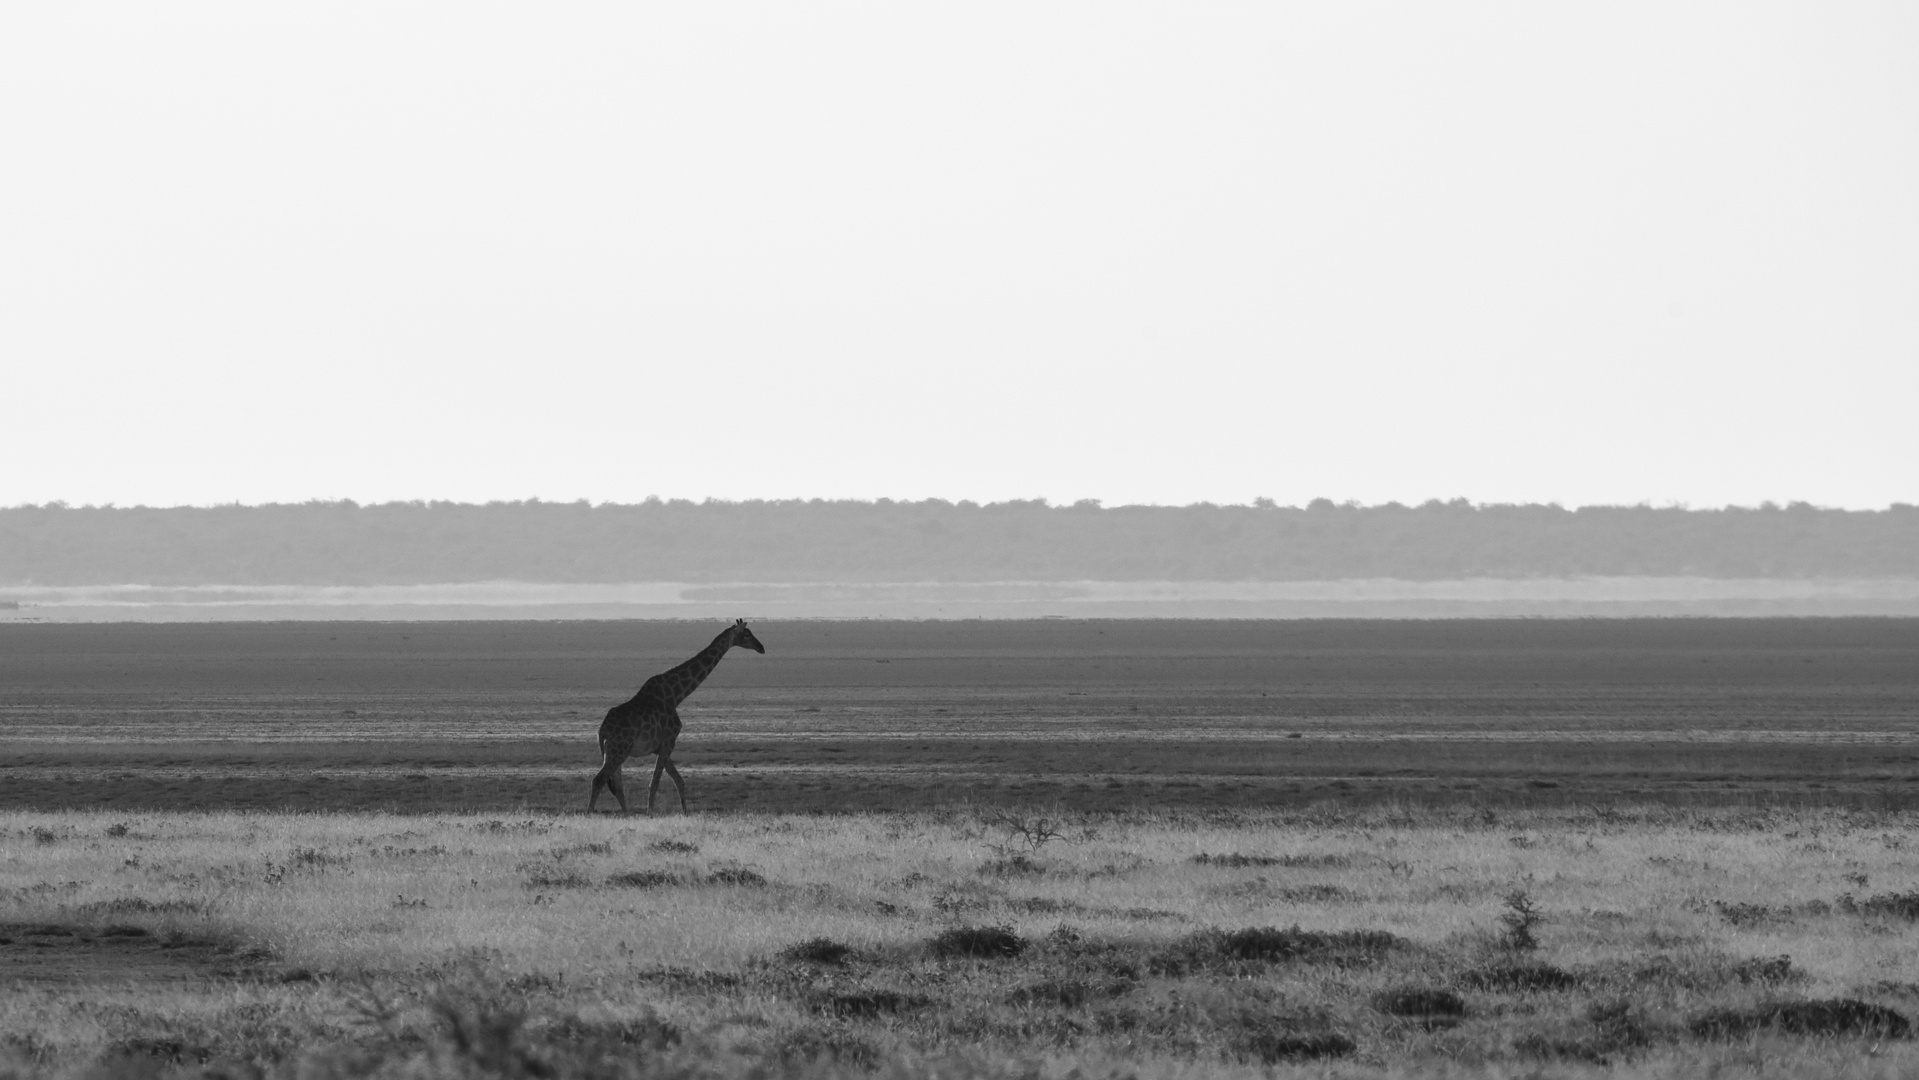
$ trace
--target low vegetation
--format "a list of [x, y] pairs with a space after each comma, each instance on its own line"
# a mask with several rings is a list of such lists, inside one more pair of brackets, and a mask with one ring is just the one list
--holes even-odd
[[1010, 816], [964, 809], [911, 815], [631, 817], [11, 813], [0, 821], [0, 1077], [705, 1077], [1482, 1076], [1899, 1075], [1919, 1071], [1915, 821], [1897, 813], [1643, 810], [1479, 813], [1388, 810]]

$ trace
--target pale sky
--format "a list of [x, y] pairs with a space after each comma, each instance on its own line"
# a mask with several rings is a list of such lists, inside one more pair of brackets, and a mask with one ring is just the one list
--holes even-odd
[[1571, 3], [721, 3], [21, 3], [0, 5], [0, 506], [53, 501], [163, 505], [307, 500], [874, 497], [1167, 503], [1393, 499], [1722, 505], [1795, 500], [1862, 508], [1919, 498], [1919, 6], [1909, 2]]

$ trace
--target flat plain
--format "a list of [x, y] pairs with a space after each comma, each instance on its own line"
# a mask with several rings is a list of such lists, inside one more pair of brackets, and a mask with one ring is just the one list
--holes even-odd
[[1919, 1074], [1919, 784], [1919, 622], [1865, 619], [1443, 622], [755, 623], [767, 655], [732, 653], [687, 704], [680, 756], [694, 813], [583, 814], [598, 717], [651, 674], [687, 657], [719, 628], [700, 623], [26, 625], [0, 630], [0, 1076], [539, 1077], [1858, 1076]]
[[[695, 810], [776, 812], [909, 810], [959, 802], [1100, 810], [1408, 804], [1577, 805], [1594, 801], [1919, 806], [1919, 619], [1676, 619], [1672, 620], [755, 622], [768, 654], [732, 653], [684, 706], [679, 760]], [[689, 657], [717, 628], [702, 622], [332, 623], [255, 624], [55, 624], [0, 627], [0, 808], [560, 811], [584, 807], [600, 717], [649, 675]]]

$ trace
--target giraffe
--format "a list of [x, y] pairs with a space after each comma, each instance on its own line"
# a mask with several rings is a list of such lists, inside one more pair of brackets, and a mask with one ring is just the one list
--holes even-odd
[[742, 620], [737, 620], [695, 656], [676, 667], [647, 679], [633, 698], [609, 710], [599, 730], [599, 744], [604, 762], [593, 780], [588, 810], [592, 812], [602, 789], [610, 788], [623, 813], [628, 811], [621, 776], [624, 761], [634, 752], [658, 755], [646, 806], [651, 814], [663, 772], [671, 778], [678, 793], [683, 813], [687, 811], [683, 781], [670, 758], [682, 725], [675, 708], [701, 684], [731, 647], [737, 645], [764, 654], [765, 649]]

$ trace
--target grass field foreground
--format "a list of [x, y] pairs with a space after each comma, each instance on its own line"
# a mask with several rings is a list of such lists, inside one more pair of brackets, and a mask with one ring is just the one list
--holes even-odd
[[1911, 815], [1837, 811], [1618, 809], [1513, 812], [1387, 809], [1103, 815], [984, 810], [840, 816], [536, 816], [15, 812], [0, 816], [0, 1075], [460, 1076], [1099, 1075], [1695, 1075], [1712, 1068], [1766, 1075], [1903, 1076], [1919, 1070], [1910, 1024], [1919, 1007], [1919, 834]]

